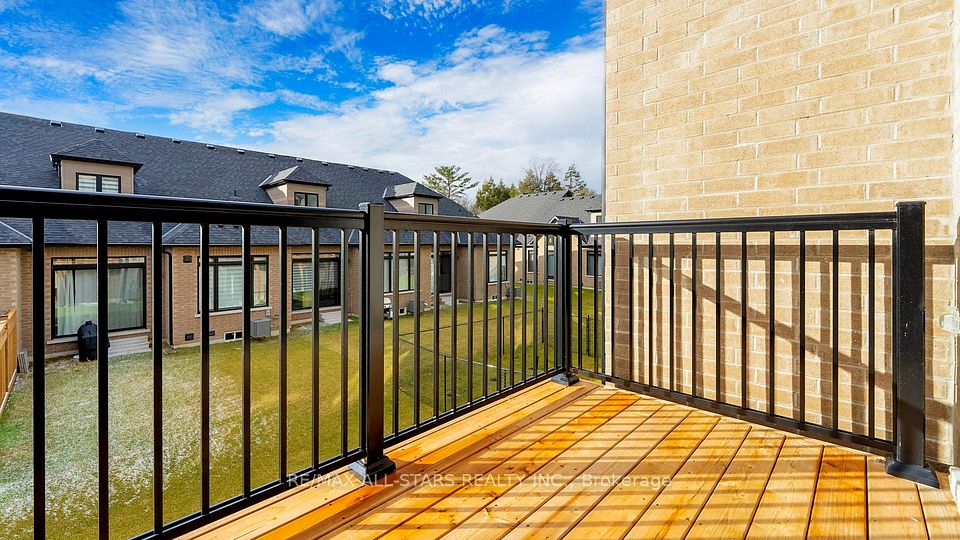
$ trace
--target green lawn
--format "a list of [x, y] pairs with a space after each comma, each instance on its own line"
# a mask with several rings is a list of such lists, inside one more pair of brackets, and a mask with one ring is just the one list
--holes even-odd
[[[48, 529], [65, 539], [92, 537], [95, 533], [97, 489], [96, 362], [53, 361], [46, 366]], [[128, 537], [150, 528], [152, 521], [152, 358], [143, 354], [110, 359], [111, 523], [114, 538]], [[164, 353], [164, 510], [166, 521], [189, 514], [199, 509], [200, 379], [199, 349], [182, 348]], [[21, 376], [0, 422], [0, 524], [6, 538], [32, 537], [32, 376]], [[211, 346], [211, 490], [214, 504], [241, 492], [241, 343], [226, 343]], [[278, 458], [278, 396], [277, 339], [252, 343], [252, 485], [257, 486], [276, 479]], [[288, 352], [288, 471], [294, 471], [310, 465], [310, 397], [311, 331], [307, 328], [290, 332]], [[320, 460], [340, 452], [340, 324], [320, 328]], [[474, 304], [473, 355], [468, 355], [467, 344], [469, 304], [457, 306], [457, 402], [463, 405], [467, 394], [467, 365], [473, 368], [474, 396], [482, 395], [484, 364], [482, 357], [482, 303]], [[414, 382], [413, 316], [399, 317], [399, 428], [413, 424]], [[433, 415], [433, 311], [421, 314], [420, 349], [420, 419]], [[544, 343], [533, 344], [533, 287], [528, 287], [527, 343], [522, 343], [521, 301], [515, 300], [514, 378], [520, 379], [522, 351], [526, 346], [528, 375], [544, 366]], [[358, 444], [358, 322], [352, 319], [347, 325], [349, 340], [348, 405], [348, 439], [351, 449]], [[452, 308], [439, 310], [441, 371], [440, 410], [452, 406]], [[394, 321], [385, 321], [386, 431], [392, 431], [393, 341]], [[490, 345], [486, 362], [488, 389], [496, 390], [496, 302], [490, 302], [488, 318]], [[510, 360], [509, 321], [504, 322], [503, 383], [509, 383]], [[547, 321], [547, 361], [553, 366], [552, 312]], [[593, 291], [584, 291], [584, 313], [592, 315]], [[502, 302], [502, 316], [508, 317], [510, 301]], [[551, 312], [554, 304], [552, 287], [547, 290]], [[585, 352], [585, 364], [594, 360]]]

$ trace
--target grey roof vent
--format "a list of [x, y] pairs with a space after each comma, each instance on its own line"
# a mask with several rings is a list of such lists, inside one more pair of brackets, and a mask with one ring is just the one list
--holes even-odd
[[365, 171], [369, 171], [370, 169], [366, 167], [363, 167], [364, 172]]
[[62, 127], [62, 123], [59, 121], [57, 121], [51, 120], [49, 123], [50, 126], [58, 127]]
[[303, 162], [303, 158], [299, 157], [295, 158], [296, 162]]
[[351, 170], [355, 168], [353, 165], [349, 165], [347, 166], [349, 170], [350, 168]]
[[236, 150], [238, 154], [245, 154], [245, 150], [241, 149], [238, 149]]
[[325, 166], [329, 165], [329, 163], [325, 161], [321, 161], [320, 163]]
[[172, 142], [176, 144], [180, 144], [183, 142], [179, 139], [171, 139], [171, 143]]
[[273, 159], [277, 158], [276, 157], [276, 155], [274, 154], [268, 154], [268, 158]]
[[145, 139], [145, 135], [141, 133], [137, 133], [136, 132], [135, 137], [141, 139]]
[[211, 144], [206, 144], [205, 147], [209, 149], [215, 149], [215, 146]]
[[94, 130], [97, 133], [103, 133], [105, 132], [105, 128], [95, 127]]

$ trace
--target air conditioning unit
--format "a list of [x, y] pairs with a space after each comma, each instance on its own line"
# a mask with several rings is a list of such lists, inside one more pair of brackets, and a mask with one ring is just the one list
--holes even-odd
[[266, 338], [271, 336], [271, 322], [270, 318], [259, 319], [251, 320], [251, 338]]

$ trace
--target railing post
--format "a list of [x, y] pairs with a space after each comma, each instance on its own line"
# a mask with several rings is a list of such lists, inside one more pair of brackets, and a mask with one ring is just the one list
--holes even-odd
[[554, 376], [552, 380], [565, 386], [570, 386], [578, 382], [579, 378], [572, 370], [572, 290], [573, 282], [572, 275], [573, 233], [571, 229], [571, 218], [566, 218], [561, 222], [564, 226], [560, 242], [555, 280], [555, 299], [558, 308], [557, 321], [554, 326], [555, 334], [556, 353], [563, 367], [563, 371]]
[[384, 453], [384, 316], [383, 269], [385, 236], [384, 221], [384, 208], [383, 204], [363, 203], [359, 207], [365, 214], [365, 221], [361, 236], [361, 299], [360, 344], [361, 366], [360, 372], [361, 390], [361, 444], [366, 456], [362, 460], [352, 463], [351, 468], [367, 483], [372, 483], [396, 470], [396, 465]]
[[936, 476], [926, 465], [925, 458], [925, 261], [924, 202], [901, 202], [896, 206], [897, 224], [893, 239], [893, 327], [894, 423], [895, 457], [887, 463], [887, 472], [892, 475], [935, 487], [940, 486]]

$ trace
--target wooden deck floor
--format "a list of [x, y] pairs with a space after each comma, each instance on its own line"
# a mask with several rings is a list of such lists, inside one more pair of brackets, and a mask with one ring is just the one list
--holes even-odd
[[545, 382], [388, 451], [399, 470], [382, 484], [362, 487], [350, 472], [343, 472], [309, 486], [298, 488], [190, 535], [202, 538], [514, 538], [787, 538], [960, 538], [960, 516], [946, 489], [932, 489], [885, 475], [881, 458], [686, 407], [586, 383], [569, 388]]

